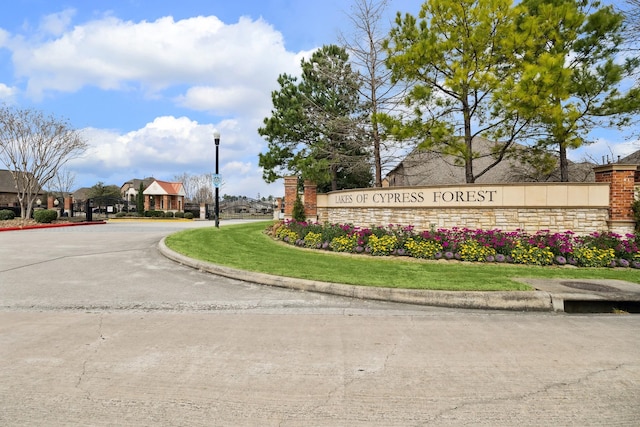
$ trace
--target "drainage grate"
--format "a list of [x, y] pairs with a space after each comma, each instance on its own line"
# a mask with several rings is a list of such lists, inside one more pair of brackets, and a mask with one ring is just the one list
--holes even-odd
[[576, 289], [595, 292], [615, 292], [619, 290], [615, 288], [610, 286], [598, 284], [582, 282], [574, 282], [568, 281], [566, 282], [561, 282], [561, 285], [571, 288]]
[[592, 301], [570, 300], [564, 300], [564, 309], [565, 313], [615, 313], [619, 314], [626, 313], [640, 313], [640, 301]]

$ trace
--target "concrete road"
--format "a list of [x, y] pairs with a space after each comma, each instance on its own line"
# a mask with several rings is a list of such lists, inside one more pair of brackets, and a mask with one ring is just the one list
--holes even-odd
[[366, 301], [260, 286], [214, 276], [172, 263], [157, 252], [159, 238], [183, 226], [211, 226], [207, 223], [160, 224], [116, 224], [0, 233], [0, 426], [132, 425], [190, 426], [231, 425], [264, 426], [362, 426], [485, 425], [489, 426], [608, 425], [637, 425], [640, 413], [640, 315], [580, 315], [458, 310]]

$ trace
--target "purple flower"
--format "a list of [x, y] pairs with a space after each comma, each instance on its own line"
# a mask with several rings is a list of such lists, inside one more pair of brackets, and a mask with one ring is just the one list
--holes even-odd
[[404, 256], [406, 253], [405, 249], [404, 248], [400, 248], [396, 250], [396, 255], [400, 256]]
[[566, 258], [562, 256], [556, 256], [555, 259], [556, 263], [560, 265], [565, 265], [567, 262]]
[[330, 244], [328, 241], [325, 241], [322, 245], [322, 249], [326, 249], [329, 248]]
[[486, 256], [486, 261], [489, 262], [493, 262], [495, 261], [495, 257], [493, 255], [490, 255]]
[[355, 252], [360, 253], [364, 251], [364, 248], [363, 247], [358, 245], [358, 246], [355, 247]]
[[449, 260], [454, 258], [454, 254], [452, 252], [448, 251], [444, 253], [444, 257]]
[[617, 266], [616, 260], [612, 260], [609, 265], [609, 267], [613, 268]]
[[437, 259], [441, 259], [443, 256], [442, 252], [437, 252], [434, 254], [434, 258]]
[[456, 252], [454, 255], [454, 258], [458, 260], [462, 260], [460, 259], [462, 258], [460, 253]]
[[631, 263], [631, 267], [635, 268], [636, 269], [640, 269], [640, 261], [632, 261]]
[[502, 254], [497, 254], [495, 258], [495, 259], [498, 263], [502, 263], [506, 261], [506, 257]]
[[625, 267], [625, 268], [629, 267], [630, 264], [628, 260], [622, 258], [618, 260], [617, 261], [619, 266], [621, 267]]

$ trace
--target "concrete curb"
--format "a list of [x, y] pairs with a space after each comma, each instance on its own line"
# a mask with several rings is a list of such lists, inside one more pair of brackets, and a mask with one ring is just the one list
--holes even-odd
[[389, 288], [360, 286], [323, 282], [312, 280], [284, 277], [240, 270], [190, 258], [176, 252], [167, 247], [164, 238], [159, 243], [158, 248], [162, 255], [178, 263], [203, 271], [230, 278], [258, 284], [315, 292], [324, 293], [355, 298], [444, 307], [475, 309], [486, 309], [524, 311], [553, 311], [552, 297], [548, 292], [540, 291], [511, 291], [505, 292], [497, 291], [493, 292], [467, 291], [441, 291]]
[[0, 228], [0, 232], [9, 231], [36, 229], [52, 228], [67, 227], [76, 226], [91, 225], [106, 224], [106, 221], [93, 221], [91, 222], [65, 223], [51, 224], [45, 224], [33, 225], [18, 227], [14, 227]]

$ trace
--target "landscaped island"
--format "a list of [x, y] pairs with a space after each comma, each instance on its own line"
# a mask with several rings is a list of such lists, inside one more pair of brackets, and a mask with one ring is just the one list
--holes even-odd
[[429, 259], [454, 259], [464, 261], [509, 263], [535, 265], [571, 265], [579, 267], [628, 267], [640, 269], [640, 235], [630, 234], [623, 236], [609, 232], [595, 232], [582, 237], [569, 231], [562, 233], [552, 233], [545, 229], [532, 235], [520, 230], [509, 232], [498, 230], [474, 230], [465, 228], [437, 229], [416, 232], [412, 226], [393, 225], [363, 228], [347, 224], [320, 224], [289, 220], [277, 223], [270, 228], [270, 233], [280, 240], [302, 247], [339, 252], [360, 253], [376, 256], [386, 256], [390, 255]]

